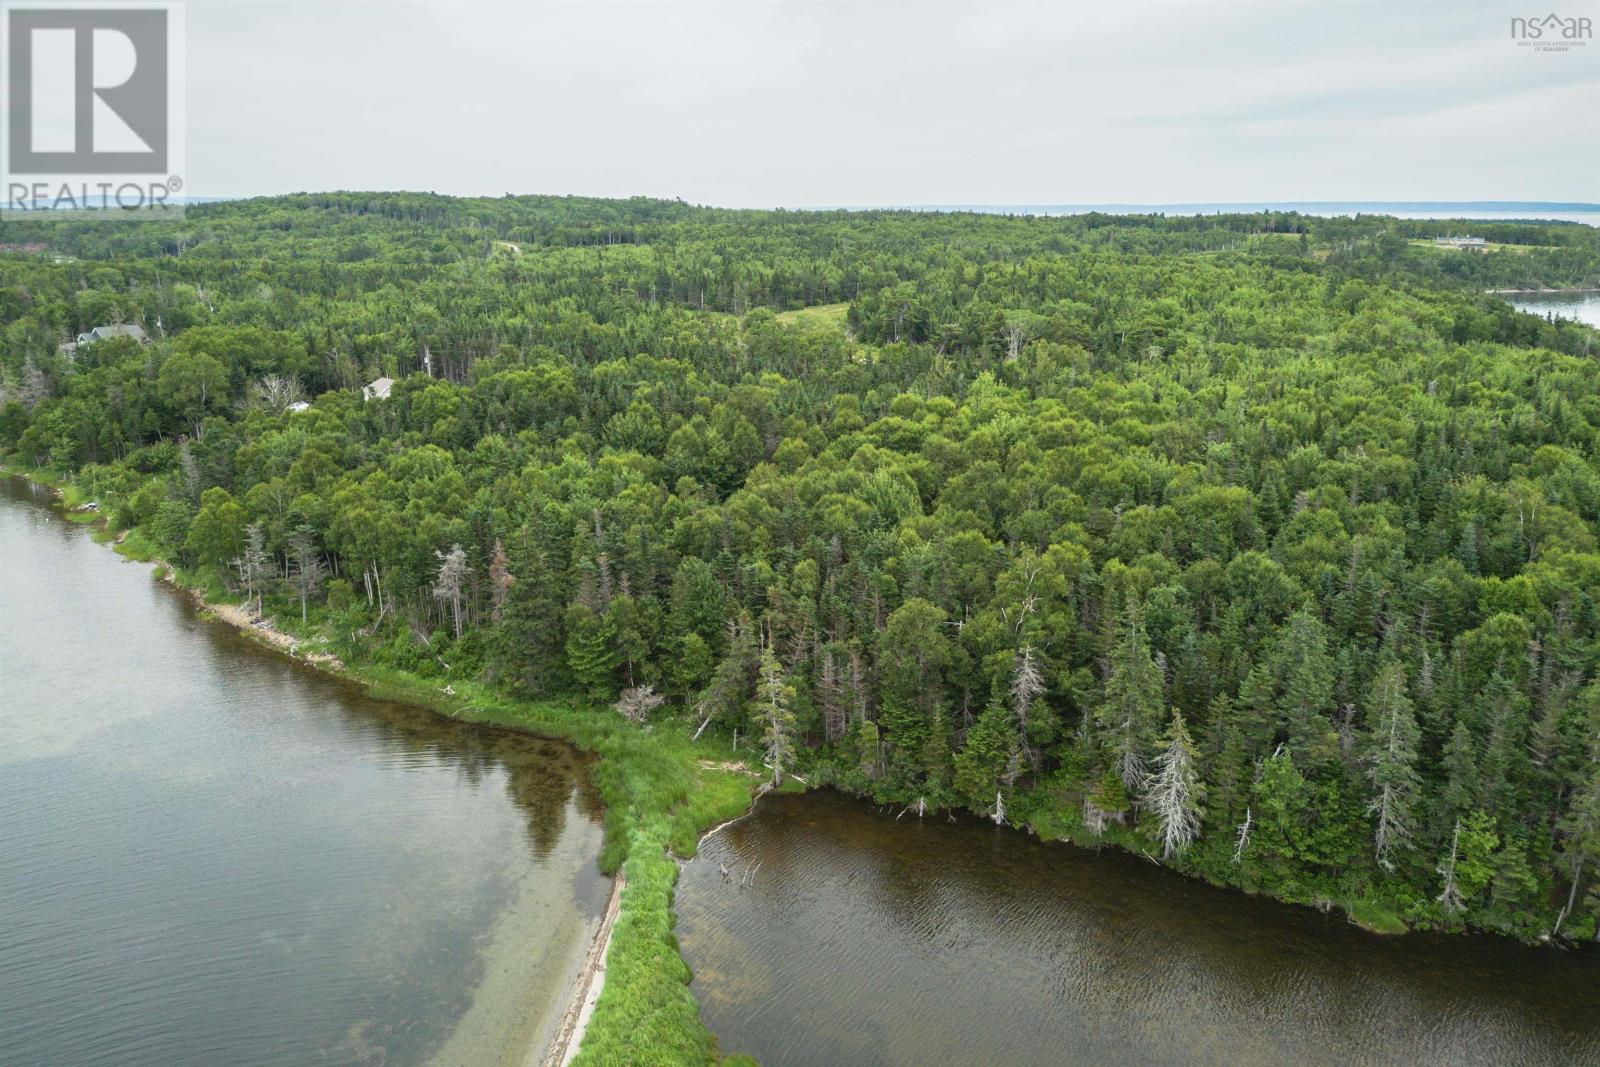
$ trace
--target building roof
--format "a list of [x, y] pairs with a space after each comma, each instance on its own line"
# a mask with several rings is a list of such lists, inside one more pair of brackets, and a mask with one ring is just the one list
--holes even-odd
[[99, 326], [77, 336], [77, 344], [86, 344], [118, 336], [130, 337], [137, 341], [142, 342], [146, 340], [146, 333], [140, 326], [133, 324], [113, 324], [115, 325]]
[[292, 413], [296, 413], [308, 410], [311, 406], [309, 402], [303, 401], [297, 401], [288, 405], [286, 410]]
[[376, 379], [363, 388], [363, 400], [378, 399], [385, 399], [389, 397], [394, 381], [391, 377], [381, 377]]

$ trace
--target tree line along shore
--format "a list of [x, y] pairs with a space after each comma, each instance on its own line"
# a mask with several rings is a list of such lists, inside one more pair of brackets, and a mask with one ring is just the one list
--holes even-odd
[[[672, 854], [691, 855], [697, 831], [743, 809], [759, 776], [833, 786], [922, 812], [958, 807], [1079, 844], [1116, 843], [1217, 883], [1349, 913], [1373, 929], [1477, 927], [1525, 939], [1592, 940], [1600, 913], [1600, 640], [1595, 330], [1519, 313], [1484, 290], [1600, 284], [1600, 232], [1583, 226], [1474, 222], [1495, 249], [1465, 253], [1417, 245], [1438, 223], [1283, 214], [1040, 218], [953, 213], [720, 211], [667, 201], [333, 194], [207, 205], [162, 224], [18, 223], [30, 248], [0, 255], [0, 445], [14, 466], [50, 472], [138, 553], [162, 557], [211, 600], [240, 605], [373, 684], [455, 713], [568, 737], [602, 755], [595, 773], [608, 802], [607, 869], [628, 868], [606, 982], [578, 1062], [699, 1062], [713, 1056], [671, 935]], [[141, 327], [78, 345], [69, 339], [108, 323]]]

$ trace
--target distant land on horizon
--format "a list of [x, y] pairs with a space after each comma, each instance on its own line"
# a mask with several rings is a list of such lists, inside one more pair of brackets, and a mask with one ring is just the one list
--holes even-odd
[[1103, 203], [957, 204], [896, 205], [910, 210], [1037, 213], [1046, 214], [1073, 214], [1099, 211], [1111, 214], [1175, 213], [1180, 214], [1223, 213], [1247, 213], [1265, 211], [1297, 211], [1309, 213], [1355, 213], [1388, 214], [1396, 211], [1438, 213], [1461, 211], [1478, 213], [1507, 212], [1525, 213], [1538, 212], [1579, 213], [1600, 212], [1600, 203], [1574, 202], [1493, 200], [1471, 201], [1310, 201], [1269, 200], [1236, 202], [1212, 201], [1157, 203], [1107, 202]]
[[[1182, 214], [1219, 213], [1247, 213], [1251, 211], [1359, 211], [1364, 214], [1385, 214], [1395, 211], [1516, 211], [1523, 214], [1527, 211], [1600, 211], [1600, 203], [1564, 202], [1557, 200], [1188, 200], [1174, 203], [925, 203], [892, 206], [911, 211], [1021, 211], [1025, 213], [1064, 213], [1081, 214], [1087, 211], [1104, 211], [1108, 214], [1147, 214], [1159, 211]], [[852, 211], [883, 210], [885, 205], [860, 205], [845, 209]]]
[[[1267, 211], [1296, 212], [1313, 215], [1406, 213], [1441, 218], [1459, 217], [1457, 212], [1481, 216], [1502, 213], [1512, 217], [1600, 213], [1600, 203], [1584, 202], [1495, 200], [1455, 201], [1266, 200], [1262, 201], [1205, 201], [1154, 203], [1119, 202], [1035, 203], [860, 204], [789, 208], [802, 211], [880, 211], [889, 210], [1039, 215], [1067, 215], [1097, 212], [1109, 214], [1171, 214], [1176, 215], [1254, 213]], [[175, 196], [169, 202], [191, 206], [316, 194], [310, 190], [297, 193], [267, 193], [237, 196]], [[0, 215], [51, 210], [41, 201], [0, 202]], [[104, 198], [90, 197], [83, 204], [96, 208], [105, 208]], [[496, 199], [491, 196], [443, 194], [453, 199]], [[721, 205], [706, 203], [697, 206], [716, 208]], [[528, 193], [507, 196], [534, 196], [546, 194]], [[766, 210], [785, 210], [782, 204]], [[349, 192], [355, 190], [326, 190], [322, 192]]]

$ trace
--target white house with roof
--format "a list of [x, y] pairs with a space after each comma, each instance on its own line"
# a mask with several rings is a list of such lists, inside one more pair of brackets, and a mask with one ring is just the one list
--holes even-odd
[[363, 400], [368, 401], [375, 399], [388, 399], [395, 381], [388, 377], [380, 377], [363, 387]]

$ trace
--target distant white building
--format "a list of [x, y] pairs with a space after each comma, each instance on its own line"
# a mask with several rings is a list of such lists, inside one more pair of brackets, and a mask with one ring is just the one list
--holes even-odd
[[374, 399], [387, 399], [390, 395], [394, 380], [388, 377], [381, 377], [366, 385], [363, 389], [363, 399], [367, 401]]
[[291, 413], [298, 413], [308, 410], [311, 406], [309, 402], [303, 401], [297, 401], [288, 405], [286, 410]]
[[1459, 248], [1484, 248], [1487, 242], [1483, 237], [1465, 236], [1463, 237], [1437, 237], [1433, 239], [1436, 245]]

